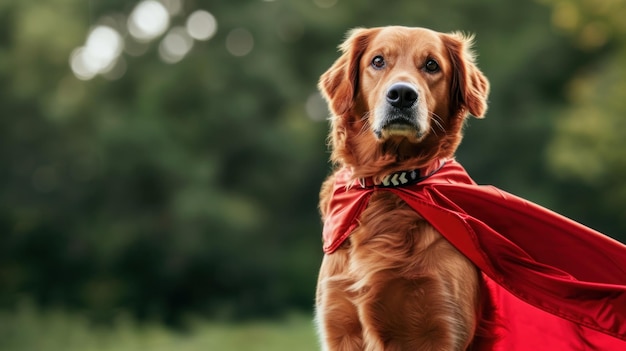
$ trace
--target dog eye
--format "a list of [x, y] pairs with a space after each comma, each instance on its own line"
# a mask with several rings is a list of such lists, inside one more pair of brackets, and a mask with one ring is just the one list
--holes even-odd
[[431, 59], [429, 59], [425, 64], [424, 66], [425, 70], [431, 73], [435, 73], [435, 72], [439, 71], [440, 68], [438, 64], [435, 60]]
[[384, 58], [382, 56], [378, 55], [379, 56], [375, 56], [372, 61], [371, 64], [375, 69], [380, 69], [384, 67], [386, 63], [385, 62]]

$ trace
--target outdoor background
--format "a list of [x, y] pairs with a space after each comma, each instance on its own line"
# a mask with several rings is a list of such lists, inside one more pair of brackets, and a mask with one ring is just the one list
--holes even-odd
[[0, 350], [313, 350], [317, 348], [311, 319], [315, 284], [321, 256], [321, 226], [316, 207], [318, 187], [329, 170], [325, 143], [327, 110], [316, 90], [317, 79], [338, 56], [336, 48], [350, 27], [396, 24], [428, 27], [441, 31], [463, 30], [475, 34], [479, 65], [491, 82], [490, 106], [485, 120], [470, 120], [458, 157], [478, 183], [490, 183], [566, 215], [622, 241], [626, 241], [626, 9], [624, 0], [440, 0], [436, 1], [276, 0], [191, 1], [71, 0], [19, 1], [0, 0]]

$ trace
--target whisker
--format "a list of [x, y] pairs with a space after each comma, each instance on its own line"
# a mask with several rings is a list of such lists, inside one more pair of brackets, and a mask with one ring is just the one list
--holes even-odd
[[367, 111], [369, 112], [365, 112], [361, 118], [360, 121], [364, 121], [368, 119], [371, 113], [371, 111]]
[[360, 136], [368, 132], [369, 132], [369, 123], [367, 123], [368, 120], [371, 113], [371, 111], [367, 111], [369, 112], [364, 113], [359, 122], [362, 122], [362, 125], [360, 130], [357, 134], [357, 136]]
[[438, 135], [434, 127], [432, 125], [430, 126], [430, 130], [435, 136], [439, 136]]
[[[440, 129], [445, 133], [445, 129], [443, 126], [443, 119], [435, 113], [434, 112], [430, 112], [428, 113], [432, 116], [432, 120], [436, 126]], [[431, 128], [436, 135], [436, 133], [434, 129], [431, 124]]]

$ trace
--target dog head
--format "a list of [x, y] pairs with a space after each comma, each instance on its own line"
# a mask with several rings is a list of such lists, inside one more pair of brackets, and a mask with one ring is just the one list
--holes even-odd
[[422, 28], [392, 27], [352, 30], [340, 48], [342, 55], [321, 77], [319, 87], [332, 112], [330, 140], [333, 162], [354, 168], [355, 176], [380, 176], [397, 170], [426, 167], [436, 159], [452, 157], [461, 140], [463, 123], [468, 114], [481, 118], [486, 111], [489, 83], [476, 66], [471, 49], [472, 37], [457, 33], [445, 34]]

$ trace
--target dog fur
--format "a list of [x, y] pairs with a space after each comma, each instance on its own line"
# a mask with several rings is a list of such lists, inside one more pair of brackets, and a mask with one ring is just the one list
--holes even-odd
[[[340, 48], [342, 54], [320, 78], [319, 87], [332, 112], [330, 136], [331, 159], [337, 170], [349, 166], [355, 179], [371, 177], [375, 182], [396, 171], [420, 169], [430, 173], [441, 160], [453, 158], [462, 137], [462, 129], [467, 115], [482, 117], [486, 111], [489, 83], [477, 67], [471, 49], [472, 37], [458, 33], [441, 33], [426, 29], [395, 26], [352, 30]], [[455, 249], [432, 227], [395, 195], [389, 192], [375, 192], [359, 220], [359, 225], [336, 252], [324, 256], [319, 275], [316, 296], [316, 321], [323, 350], [469, 350], [475, 341], [481, 313], [481, 275], [472, 263]], [[327, 215], [333, 184], [332, 174], [322, 185], [319, 204], [322, 218]]]

